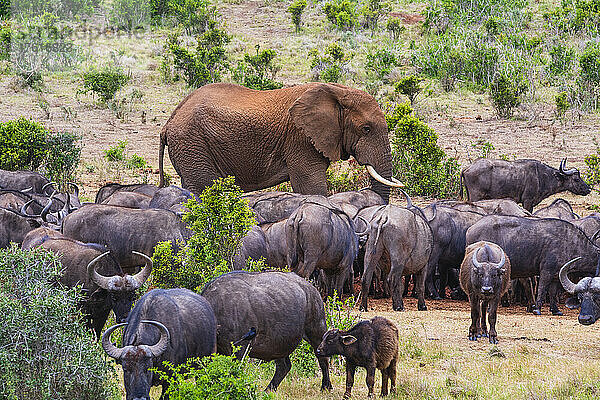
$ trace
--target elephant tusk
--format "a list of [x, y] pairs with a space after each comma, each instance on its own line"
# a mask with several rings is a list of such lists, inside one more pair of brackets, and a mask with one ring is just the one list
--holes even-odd
[[394, 182], [386, 179], [379, 175], [374, 168], [370, 165], [366, 165], [366, 168], [369, 174], [377, 181], [385, 185], [393, 187], [404, 187], [405, 185], [398, 181], [393, 178]]
[[393, 180], [391, 181], [397, 184], [401, 186], [399, 187], [405, 187], [405, 185], [401, 182], [395, 178], [394, 177], [390, 178]]

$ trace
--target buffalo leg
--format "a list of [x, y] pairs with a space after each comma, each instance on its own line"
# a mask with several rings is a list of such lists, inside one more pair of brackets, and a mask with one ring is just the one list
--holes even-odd
[[[324, 322], [321, 328], [309, 326], [305, 333], [305, 338], [308, 342], [316, 356], [316, 351], [322, 339], [322, 337], [327, 328]], [[320, 368], [322, 372], [322, 381], [321, 390], [332, 390], [333, 388], [330, 380], [329, 365], [329, 357], [317, 357], [318, 362]]]
[[469, 334], [468, 338], [472, 341], [476, 341], [478, 336], [479, 317], [480, 313], [479, 310], [480, 306], [480, 302], [476, 295], [470, 298], [471, 314], [472, 323], [469, 329]]
[[561, 316], [564, 314], [559, 310], [558, 305], [558, 296], [560, 292], [559, 289], [559, 282], [553, 281], [550, 285], [549, 293], [550, 309], [551, 313], [556, 316]]
[[417, 292], [418, 302], [418, 311], [426, 311], [427, 309], [425, 302], [425, 268], [424, 268], [416, 274], [414, 274], [414, 284]]
[[268, 391], [276, 391], [279, 385], [291, 369], [291, 362], [288, 355], [287, 357], [275, 360], [276, 367], [274, 376], [269, 384], [266, 389]]
[[367, 371], [366, 379], [366, 383], [368, 390], [368, 397], [372, 397], [374, 393], [374, 385], [376, 368], [374, 366], [372, 367], [366, 367], [366, 373]]
[[382, 369], [381, 371], [382, 381], [381, 392], [381, 396], [386, 396], [388, 393], [388, 373], [387, 369]]
[[343, 397], [344, 399], [348, 399], [351, 397], [351, 393], [354, 381], [354, 377], [356, 369], [356, 365], [355, 365], [350, 361], [346, 358], [346, 385], [345, 392]]
[[428, 262], [425, 284], [427, 294], [430, 298], [436, 300], [440, 300], [441, 298], [435, 283], [435, 273], [438, 266], [431, 264], [431, 256], [429, 264]]
[[375, 238], [369, 238], [365, 247], [364, 269], [361, 285], [361, 302], [360, 311], [367, 311], [367, 307], [368, 295], [374, 271], [382, 255], [383, 250], [381, 244], [375, 243]]
[[396, 267], [392, 264], [392, 268], [388, 277], [388, 282], [389, 282], [392, 294], [392, 306], [395, 311], [404, 311], [404, 306], [402, 296], [403, 289], [403, 285], [402, 272], [404, 268], [403, 266]]
[[497, 298], [490, 300], [489, 307], [489, 316], [488, 318], [490, 327], [489, 334], [489, 342], [493, 344], [497, 344], [498, 342], [497, 338], [497, 334], [495, 326], [496, 326], [497, 317], [498, 299]]
[[488, 306], [488, 300], [483, 300], [481, 305], [480, 314], [480, 335], [483, 337], [487, 337], [488, 333], [486, 321], [486, 314]]
[[[541, 309], [548, 291], [548, 289], [551, 284], [551, 278], [548, 273], [540, 274], [540, 278], [538, 286], [538, 290], [537, 297], [535, 305], [537, 307], [533, 311], [534, 314], [539, 315], [541, 314]], [[540, 268], [541, 272], [544, 269]]]
[[390, 392], [394, 393], [396, 390], [396, 370], [397, 358], [394, 358], [390, 363], [390, 364], [387, 369], [388, 371], [387, 375], [390, 381]]

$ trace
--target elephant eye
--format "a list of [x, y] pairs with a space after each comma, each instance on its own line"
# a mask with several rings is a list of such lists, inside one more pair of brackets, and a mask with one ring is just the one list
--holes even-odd
[[362, 127], [363, 131], [363, 132], [367, 134], [370, 133], [371, 129], [371, 127], [367, 125], [366, 125]]

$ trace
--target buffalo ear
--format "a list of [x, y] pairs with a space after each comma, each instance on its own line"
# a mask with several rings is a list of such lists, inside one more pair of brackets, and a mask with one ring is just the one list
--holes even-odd
[[302, 94], [294, 103], [289, 110], [294, 125], [302, 131], [304, 135], [308, 137], [314, 145], [316, 149], [332, 162], [341, 159], [342, 128], [340, 125], [342, 122], [341, 105], [338, 99], [342, 97], [344, 89], [331, 85], [323, 83], [311, 87]]
[[576, 309], [580, 307], [580, 303], [578, 298], [577, 295], [575, 295], [568, 298], [565, 304], [567, 308], [572, 309]]
[[342, 343], [347, 346], [357, 341], [357, 338], [351, 335], [346, 335], [341, 337]]

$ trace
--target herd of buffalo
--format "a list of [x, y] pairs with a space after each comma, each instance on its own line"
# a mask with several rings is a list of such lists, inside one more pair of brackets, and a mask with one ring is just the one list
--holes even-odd
[[[566, 306], [581, 306], [578, 322], [588, 325], [600, 318], [600, 248], [597, 244], [600, 214], [580, 218], [562, 198], [534, 212], [533, 208], [550, 195], [564, 191], [586, 196], [591, 190], [575, 168], [566, 169], [566, 158], [557, 169], [535, 160], [506, 161], [481, 158], [463, 170], [462, 179], [468, 201], [440, 201], [420, 208], [406, 194], [406, 206], [392, 205], [370, 188], [326, 196], [281, 192], [255, 192], [244, 195], [258, 221], [245, 238], [234, 260], [234, 271], [221, 276], [206, 285], [200, 294], [184, 289], [152, 289], [136, 301], [136, 291], [151, 277], [153, 249], [160, 242], [183, 243], [192, 235], [182, 220], [183, 203], [194, 195], [189, 190], [173, 186], [107, 184], [98, 191], [94, 203], [81, 203], [77, 186], [69, 183], [62, 194], [55, 184], [36, 172], [0, 171], [0, 249], [13, 242], [28, 250], [39, 246], [60, 255], [64, 269], [61, 284], [70, 287], [81, 284], [84, 294], [80, 307], [108, 355], [122, 364], [127, 399], [148, 399], [151, 385], [164, 385], [149, 368], [162, 366], [163, 360], [178, 365], [193, 357], [248, 351], [250, 357], [276, 362], [276, 370], [268, 388], [275, 390], [291, 368], [290, 355], [304, 338], [314, 350], [322, 373], [322, 389], [331, 389], [328, 356], [343, 353], [347, 360], [346, 397], [350, 397], [356, 366], [366, 367], [368, 392], [372, 395], [375, 370], [382, 370], [382, 395], [388, 394], [388, 379], [394, 391], [398, 348], [398, 330], [392, 322], [379, 316], [359, 323], [348, 331], [328, 330], [322, 296], [354, 292], [354, 279], [361, 277], [360, 308], [367, 311], [369, 294], [391, 297], [393, 309], [400, 311], [411, 279], [419, 310], [426, 310], [426, 297], [466, 296], [470, 300], [472, 321], [467, 338], [488, 337], [491, 343], [498, 343], [495, 327], [497, 309], [500, 302], [516, 302], [521, 295], [530, 311], [539, 315], [545, 301], [554, 315], [561, 315], [558, 305], [564, 290], [571, 295]], [[290, 271], [241, 272], [248, 258], [263, 259], [270, 268], [290, 266]], [[123, 326], [122, 347], [115, 346], [110, 339], [111, 332]], [[117, 323], [101, 333], [112, 309]]]

